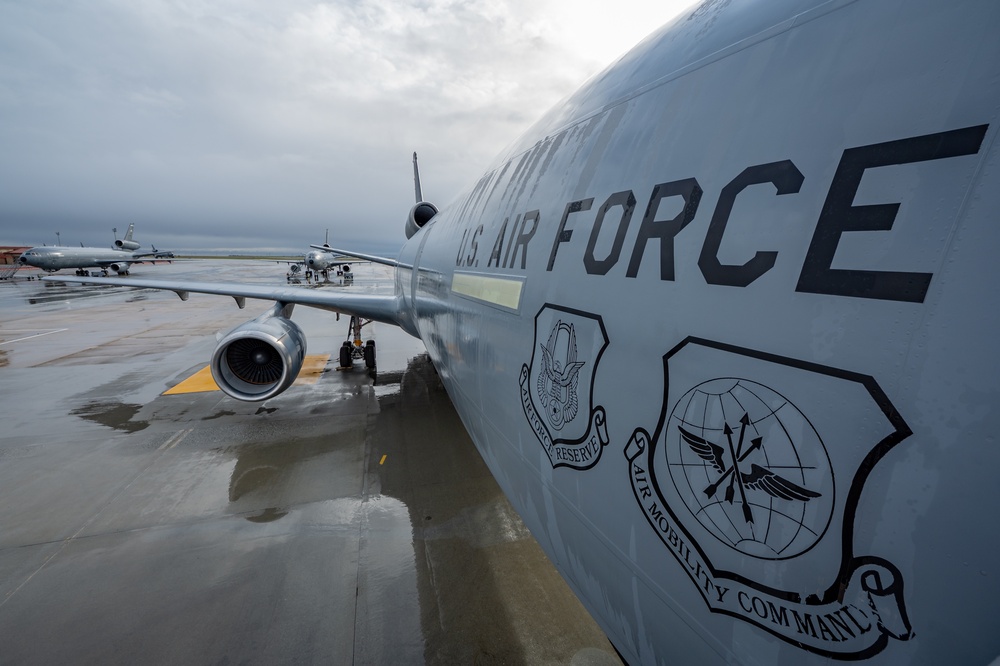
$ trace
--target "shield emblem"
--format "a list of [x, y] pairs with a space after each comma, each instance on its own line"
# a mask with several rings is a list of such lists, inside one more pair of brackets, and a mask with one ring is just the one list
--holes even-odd
[[536, 315], [530, 363], [522, 366], [519, 384], [522, 406], [525, 416], [550, 459], [552, 466], [588, 469], [596, 464], [607, 441], [605, 408], [593, 405], [594, 380], [601, 357], [608, 344], [607, 332], [599, 315], [546, 303]]
[[905, 639], [911, 634], [902, 599], [902, 577], [894, 565], [880, 558], [855, 554], [853, 540], [857, 506], [868, 475], [881, 458], [912, 432], [872, 376], [691, 337], [663, 356], [665, 396], [654, 435], [637, 428], [626, 450], [634, 493], [649, 523], [695, 583], [711, 610], [746, 620], [805, 649], [841, 658], [861, 658], [882, 650], [890, 637]]

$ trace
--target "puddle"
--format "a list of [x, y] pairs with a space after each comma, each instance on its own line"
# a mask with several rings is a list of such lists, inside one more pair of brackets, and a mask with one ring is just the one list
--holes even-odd
[[227, 416], [232, 416], [236, 415], [236, 412], [224, 410], [214, 414], [210, 416], [203, 417], [202, 420], [205, 421], [217, 419]]
[[374, 385], [379, 386], [396, 385], [401, 384], [403, 376], [403, 371], [391, 371], [389, 372], [382, 372], [374, 373]]
[[250, 522], [259, 523], [266, 523], [275, 521], [283, 517], [288, 513], [286, 510], [274, 507], [264, 509], [261, 513], [245, 516], [245, 519]]
[[149, 427], [149, 421], [130, 421], [136, 415], [142, 406], [137, 404], [113, 403], [100, 403], [92, 402], [71, 411], [71, 414], [114, 429], [129, 432], [136, 432]]

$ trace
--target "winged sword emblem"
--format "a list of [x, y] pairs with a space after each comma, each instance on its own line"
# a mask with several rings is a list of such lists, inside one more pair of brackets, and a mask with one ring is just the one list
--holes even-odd
[[728, 482], [725, 494], [725, 501], [733, 505], [737, 489], [741, 497], [744, 517], [747, 523], [753, 523], [753, 515], [746, 495], [747, 491], [761, 491], [777, 499], [806, 502], [822, 495], [817, 492], [807, 489], [785, 478], [768, 468], [752, 463], [749, 473], [742, 472], [738, 466], [753, 452], [762, 448], [763, 442], [761, 437], [752, 438], [745, 452], [743, 448], [747, 428], [750, 424], [749, 416], [745, 413], [740, 422], [741, 426], [738, 443], [734, 445], [732, 437], [735, 433], [727, 423], [722, 431], [727, 439], [731, 465], [725, 463], [726, 448], [698, 436], [682, 427], [678, 426], [681, 437], [691, 450], [720, 474], [719, 478], [704, 489], [705, 496], [714, 496], [722, 485]]

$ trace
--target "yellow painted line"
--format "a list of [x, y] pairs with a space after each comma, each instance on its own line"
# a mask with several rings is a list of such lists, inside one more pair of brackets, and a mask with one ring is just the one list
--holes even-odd
[[523, 280], [519, 278], [507, 278], [470, 273], [456, 272], [452, 276], [452, 291], [459, 294], [489, 303], [516, 310], [519, 306], [523, 285]]
[[[194, 374], [166, 391], [163, 395], [171, 395], [215, 391], [219, 389], [213, 377], [209, 366], [206, 366]], [[303, 362], [303, 367], [293, 385], [306, 385], [315, 384], [321, 376], [330, 357], [329, 353], [321, 355], [307, 355]]]
[[219, 389], [213, 377], [209, 365], [205, 367], [165, 392], [164, 395], [168, 395], [183, 394], [201, 392], [215, 391]]
[[382, 465], [383, 465], [387, 457], [387, 454], [384, 454], [381, 459], [379, 464]]
[[329, 354], [324, 355], [307, 355], [303, 362], [303, 366], [296, 380], [293, 385], [310, 385], [315, 384], [323, 373], [326, 365], [330, 358]]

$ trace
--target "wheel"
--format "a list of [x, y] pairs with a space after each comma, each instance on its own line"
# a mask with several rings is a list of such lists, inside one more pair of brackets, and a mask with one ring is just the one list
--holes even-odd
[[349, 368], [353, 366], [351, 347], [349, 342], [345, 342], [340, 350], [340, 367], [345, 368]]
[[364, 348], [364, 357], [366, 368], [376, 368], [376, 352], [374, 340], [369, 340]]

